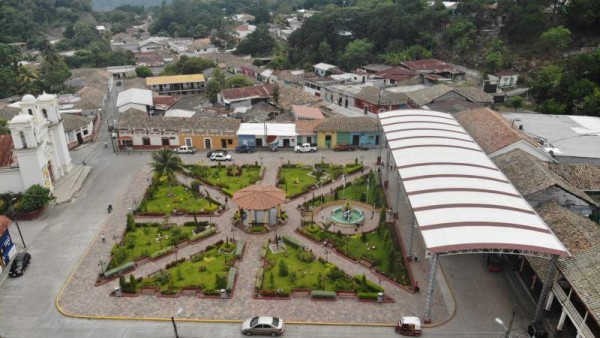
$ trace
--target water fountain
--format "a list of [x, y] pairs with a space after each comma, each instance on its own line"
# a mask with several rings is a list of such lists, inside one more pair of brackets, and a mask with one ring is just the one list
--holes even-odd
[[365, 219], [364, 212], [362, 210], [352, 207], [349, 200], [347, 200], [344, 206], [333, 209], [331, 213], [331, 220], [339, 226], [355, 226], [362, 223]]

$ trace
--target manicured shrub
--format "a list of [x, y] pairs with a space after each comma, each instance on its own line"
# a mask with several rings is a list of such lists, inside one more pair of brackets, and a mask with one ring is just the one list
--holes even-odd
[[279, 266], [279, 275], [283, 277], [288, 275], [289, 272], [288, 269], [287, 265], [284, 260], [280, 260], [279, 263], [278, 268]]
[[37, 184], [28, 188], [23, 194], [20, 200], [15, 204], [15, 210], [19, 212], [32, 212], [37, 210], [47, 205], [51, 201], [55, 199], [55, 197], [48, 188], [45, 188]]

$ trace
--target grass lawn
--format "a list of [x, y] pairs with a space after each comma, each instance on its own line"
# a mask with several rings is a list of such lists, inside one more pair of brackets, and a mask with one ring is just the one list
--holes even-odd
[[[314, 186], [317, 180], [313, 173], [314, 167], [307, 167], [300, 165], [284, 165], [280, 170], [278, 187], [286, 191], [286, 197], [296, 196], [310, 190], [310, 188]], [[348, 163], [350, 164], [342, 165], [326, 164], [320, 165], [323, 169], [323, 174], [320, 182], [326, 184], [340, 177], [344, 174], [352, 173], [362, 168], [362, 164]]]
[[[205, 166], [191, 165], [186, 168], [191, 170], [193, 176], [214, 186], [222, 188], [222, 191], [231, 196], [236, 191], [254, 184], [260, 180], [261, 166], [247, 165], [240, 166], [232, 165], [226, 166], [222, 165], [212, 166]], [[239, 176], [235, 175], [241, 167], [241, 173]]]
[[[385, 192], [381, 186], [375, 174], [371, 172], [367, 175], [358, 178], [351, 182], [347, 182], [345, 190], [342, 186], [336, 188], [337, 198], [335, 192], [333, 195], [327, 194], [323, 196], [319, 196], [304, 203], [305, 206], [313, 205], [316, 206], [336, 200], [346, 200], [363, 201], [370, 205], [375, 204], [376, 208], [386, 207]], [[371, 177], [368, 185], [367, 184], [369, 175]], [[366, 194], [367, 190], [367, 185], [368, 187], [368, 194]]]
[[[181, 263], [173, 267], [168, 268], [165, 273], [143, 279], [138, 287], [147, 286], [154, 286], [158, 287], [162, 290], [174, 290], [178, 291], [185, 287], [196, 287], [200, 288], [207, 294], [218, 294], [218, 290], [224, 288], [226, 283], [229, 270], [235, 260], [235, 244], [231, 243], [227, 244], [222, 244], [196, 255], [191, 260], [187, 259]], [[221, 280], [217, 281], [217, 274]]]
[[207, 198], [203, 197], [198, 198], [188, 189], [182, 185], [173, 185], [169, 187], [166, 183], [161, 183], [149, 187], [147, 193], [150, 197], [145, 197], [137, 211], [142, 213], [163, 214], [170, 214], [175, 208], [178, 212], [193, 213], [198, 213], [202, 211], [212, 212], [218, 208], [219, 204], [215, 202], [210, 202]]
[[380, 228], [376, 231], [364, 234], [360, 233], [349, 236], [328, 232], [316, 226], [308, 224], [300, 228], [300, 231], [321, 242], [327, 241], [333, 243], [336, 249], [343, 252], [348, 256], [356, 260], [358, 260], [363, 257], [373, 262], [376, 269], [380, 271], [403, 285], [410, 285], [408, 273], [401, 255], [401, 251], [394, 248], [390, 238], [391, 234], [388, 227], [380, 222]]
[[[373, 285], [362, 286], [353, 278], [349, 276], [333, 264], [324, 262], [318, 259], [311, 253], [295, 247], [294, 245], [287, 243], [285, 251], [280, 253], [273, 253], [267, 249], [266, 262], [263, 279], [263, 290], [271, 290], [282, 289], [288, 292], [294, 289], [326, 290], [330, 291], [347, 290], [360, 290], [371, 291]], [[283, 263], [287, 268], [287, 273], [281, 273]]]
[[[127, 231], [123, 240], [123, 245], [115, 244], [111, 251], [112, 256], [109, 268], [115, 267], [126, 262], [134, 261], [141, 258], [149, 256], [153, 253], [190, 237], [196, 226], [173, 226], [166, 230], [161, 229], [161, 225], [157, 223], [153, 223], [142, 226], [137, 225], [134, 231]], [[159, 232], [163, 240], [157, 243], [156, 239]]]

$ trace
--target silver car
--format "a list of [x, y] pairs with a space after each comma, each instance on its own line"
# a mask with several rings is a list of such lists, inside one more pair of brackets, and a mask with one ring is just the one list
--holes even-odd
[[218, 153], [213, 153], [210, 157], [210, 161], [232, 161], [232, 157], [230, 154]]
[[248, 336], [255, 334], [260, 335], [269, 335], [274, 336], [281, 335], [284, 331], [284, 323], [282, 319], [276, 317], [264, 316], [258, 316], [245, 320], [242, 325], [242, 333]]

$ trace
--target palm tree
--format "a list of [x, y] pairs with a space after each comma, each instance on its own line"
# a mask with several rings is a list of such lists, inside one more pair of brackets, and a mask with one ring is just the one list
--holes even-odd
[[44, 60], [49, 66], [53, 66], [59, 62], [61, 58], [58, 54], [55, 48], [52, 44], [48, 43], [44, 47], [42, 51], [42, 55]]
[[34, 71], [20, 64], [17, 69], [17, 73], [16, 82], [19, 89], [20, 93], [25, 93], [29, 92], [35, 83], [39, 78], [38, 74]]
[[171, 150], [167, 148], [164, 148], [152, 154], [153, 164], [152, 162], [153, 171], [158, 178], [166, 176], [170, 185], [171, 182], [174, 178], [175, 173], [182, 170], [182, 159]]

